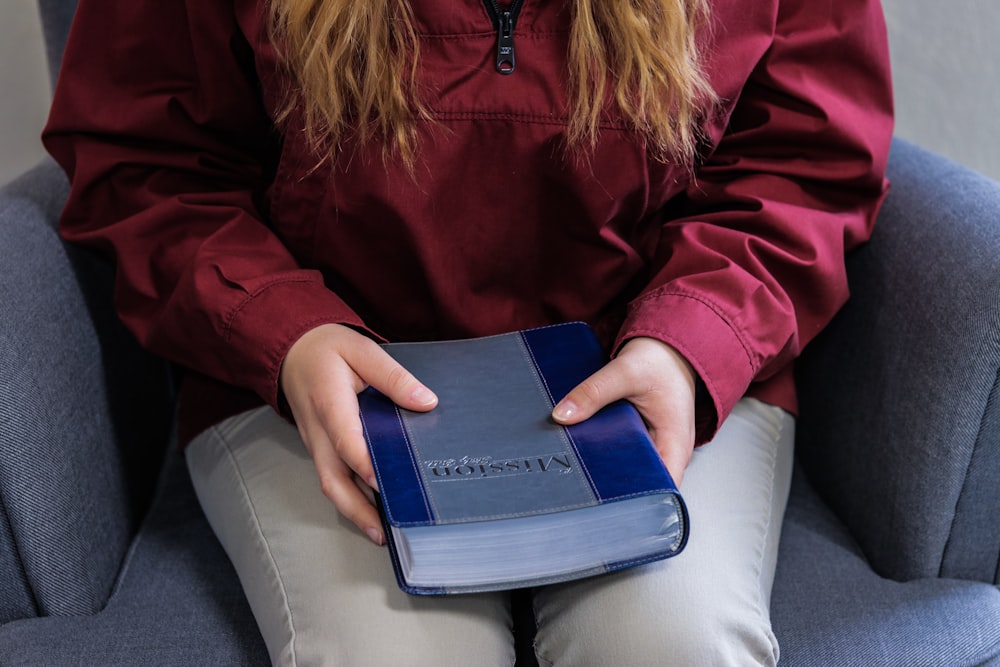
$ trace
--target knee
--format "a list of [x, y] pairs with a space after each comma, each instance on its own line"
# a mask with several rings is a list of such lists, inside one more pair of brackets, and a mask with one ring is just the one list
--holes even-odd
[[643, 653], [635, 654], [638, 661], [630, 664], [669, 665], [700, 667], [738, 667], [749, 666], [774, 667], [778, 660], [778, 646], [767, 616], [755, 608], [742, 608], [717, 599], [713, 601], [706, 600], [680, 608], [667, 620], [658, 622], [652, 619], [636, 624], [637, 630], [628, 630], [625, 634], [627, 644], [641, 646]]
[[[667, 610], [660, 608], [649, 609], [641, 605], [606, 613], [597, 627], [577, 627], [562, 644], [558, 653], [538, 656], [543, 665], [601, 666], [616, 665], [670, 667], [719, 667], [772, 666], [777, 663], [778, 649], [768, 618], [756, 609], [740, 609], [719, 600], [702, 599], [687, 600]], [[539, 647], [557, 648], [556, 643], [539, 641]]]

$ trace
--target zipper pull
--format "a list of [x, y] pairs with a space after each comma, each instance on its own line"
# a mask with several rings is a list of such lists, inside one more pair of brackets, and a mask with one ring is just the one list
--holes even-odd
[[520, 12], [525, 0], [512, 0], [506, 10], [501, 10], [497, 0], [483, 0], [487, 12], [497, 32], [497, 48], [496, 69], [500, 74], [507, 75], [512, 74], [515, 69], [515, 57], [513, 35]]
[[497, 71], [501, 74], [508, 75], [513, 73], [515, 69], [515, 56], [513, 36], [514, 26], [514, 19], [510, 10], [506, 10], [499, 13], [497, 24], [498, 35], [496, 67]]

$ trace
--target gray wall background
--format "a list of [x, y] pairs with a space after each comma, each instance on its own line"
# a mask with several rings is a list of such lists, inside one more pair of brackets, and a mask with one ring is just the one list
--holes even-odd
[[995, 0], [883, 0], [889, 28], [897, 111], [897, 135], [914, 141], [1000, 180], [1000, 3]]
[[36, 0], [0, 0], [0, 184], [5, 183], [41, 159], [44, 152], [37, 137], [45, 120], [50, 97], [47, 68], [36, 4]]
[[[995, 0], [883, 0], [889, 24], [897, 102], [897, 134], [1000, 179], [1000, 39], [1000, 3]], [[42, 158], [43, 152], [37, 137], [45, 119], [49, 90], [35, 0], [0, 0], [0, 183], [4, 183]]]

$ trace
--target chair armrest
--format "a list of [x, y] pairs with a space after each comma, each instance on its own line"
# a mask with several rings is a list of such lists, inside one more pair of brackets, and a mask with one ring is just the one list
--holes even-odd
[[170, 414], [165, 365], [144, 355], [119, 323], [111, 303], [112, 270], [87, 252], [65, 246], [57, 235], [56, 220], [68, 190], [64, 174], [48, 160], [0, 191], [0, 383], [0, 559], [0, 573], [11, 573], [16, 579], [0, 599], [0, 623], [29, 615], [62, 615], [94, 612], [104, 605], [154, 483]]
[[848, 258], [852, 298], [825, 333], [807, 349], [798, 369], [801, 404], [799, 457], [812, 483], [852, 532], [877, 572], [892, 578], [952, 577], [997, 583], [1000, 557], [1000, 345], [1000, 184], [911, 144], [896, 139], [890, 161], [891, 190], [870, 243]]

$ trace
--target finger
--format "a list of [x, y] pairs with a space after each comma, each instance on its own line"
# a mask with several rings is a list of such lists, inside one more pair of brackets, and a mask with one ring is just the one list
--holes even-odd
[[685, 471], [693, 453], [695, 441], [695, 430], [692, 418], [685, 418], [683, 409], [671, 410], [669, 405], [660, 404], [656, 405], [645, 405], [638, 408], [648, 428], [655, 449], [677, 485], [680, 485]]
[[617, 360], [613, 360], [571, 390], [554, 408], [552, 414], [553, 419], [559, 423], [569, 425], [581, 422], [592, 416], [606, 405], [618, 400], [630, 397], [634, 392], [634, 385], [630, 383]]
[[385, 543], [378, 514], [370, 498], [366, 495], [355, 481], [356, 478], [351, 470], [333, 451], [332, 446], [327, 445], [313, 447], [313, 458], [323, 493], [334, 505], [341, 514], [355, 525], [376, 544], [381, 545]]
[[417, 411], [426, 411], [434, 408], [438, 401], [437, 396], [379, 346], [373, 342], [354, 349], [345, 359], [363, 381], [383, 393], [397, 405], [406, 409]]
[[319, 427], [324, 433], [323, 437], [329, 444], [330, 454], [342, 460], [347, 468], [373, 489], [378, 488], [360, 417], [357, 397], [349, 383], [337, 382], [328, 387], [328, 402], [323, 405], [316, 406]]
[[693, 450], [683, 446], [659, 446], [657, 448], [664, 464], [678, 488], [681, 486], [685, 472], [693, 454]]
[[693, 411], [693, 397], [685, 390], [655, 390], [631, 399], [645, 422], [655, 448], [677, 484], [679, 485], [690, 459], [695, 444], [695, 429]]
[[655, 418], [644, 417], [647, 422], [654, 446], [661, 459], [677, 485], [680, 486], [686, 469], [692, 456], [694, 447], [694, 434], [681, 428], [666, 426], [657, 423]]

